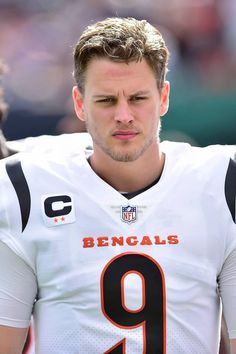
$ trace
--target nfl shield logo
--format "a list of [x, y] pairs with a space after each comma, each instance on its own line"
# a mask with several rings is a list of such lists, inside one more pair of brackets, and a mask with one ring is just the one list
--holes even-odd
[[121, 220], [124, 222], [131, 223], [136, 221], [137, 219], [137, 208], [136, 206], [132, 206], [128, 205], [129, 206], [121, 206]]

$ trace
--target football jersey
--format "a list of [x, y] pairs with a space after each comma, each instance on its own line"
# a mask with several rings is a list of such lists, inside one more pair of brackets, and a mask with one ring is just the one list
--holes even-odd
[[[218, 147], [194, 148], [187, 144], [161, 143], [166, 155], [165, 166], [158, 183], [129, 200], [105, 182], [92, 170], [84, 153], [74, 154], [70, 157], [20, 154], [1, 162], [1, 172], [0, 238], [36, 274], [38, 290], [33, 310], [37, 354], [142, 354], [218, 354], [221, 308], [218, 283], [226, 260], [233, 257], [232, 278], [234, 282], [234, 293], [236, 293], [235, 270], [236, 266], [235, 255], [236, 243], [235, 206], [236, 184], [236, 165]], [[222, 282], [222, 298], [227, 313], [230, 338], [236, 338], [236, 312]], [[0, 323], [17, 327], [18, 318], [3, 318], [0, 310]]]

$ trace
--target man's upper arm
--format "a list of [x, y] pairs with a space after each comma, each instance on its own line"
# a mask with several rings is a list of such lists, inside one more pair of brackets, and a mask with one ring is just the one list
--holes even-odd
[[234, 249], [228, 256], [225, 261], [218, 279], [219, 285], [219, 289], [223, 304], [223, 310], [230, 339], [236, 341], [236, 249]]
[[21, 354], [23, 349], [26, 338], [27, 332], [28, 332], [28, 328], [17, 328], [5, 326], [0, 325], [0, 354]]
[[28, 328], [30, 321], [33, 307], [37, 292], [37, 283], [35, 275], [32, 269], [17, 255], [5, 244], [0, 240], [0, 325], [18, 328]]
[[0, 240], [0, 354], [21, 354], [24, 346], [29, 325], [33, 306], [35, 300], [37, 289], [37, 285], [35, 275], [30, 267], [5, 244]]

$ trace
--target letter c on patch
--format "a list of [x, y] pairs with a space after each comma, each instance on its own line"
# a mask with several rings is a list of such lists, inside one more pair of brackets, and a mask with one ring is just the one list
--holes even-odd
[[[58, 196], [52, 196], [45, 199], [44, 203], [44, 207], [45, 213], [48, 217], [52, 218], [53, 217], [63, 216], [67, 215], [71, 212], [72, 208], [72, 198], [67, 195], [60, 195]], [[57, 208], [56, 211], [54, 207], [53, 209], [53, 204], [54, 206], [56, 202], [58, 205], [62, 204], [62, 208]]]

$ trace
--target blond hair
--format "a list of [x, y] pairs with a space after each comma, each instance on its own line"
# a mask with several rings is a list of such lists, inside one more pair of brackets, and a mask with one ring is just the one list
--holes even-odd
[[74, 49], [74, 76], [77, 86], [83, 95], [86, 76], [86, 72], [89, 62], [94, 58], [107, 58], [115, 62], [123, 62], [140, 61], [145, 59], [152, 69], [156, 78], [158, 89], [162, 88], [168, 70], [168, 66], [169, 51], [160, 32], [153, 26], [145, 20], [139, 20], [132, 18], [121, 18], [116, 17], [112, 18], [108, 18], [104, 20], [87, 27], [80, 37]]

